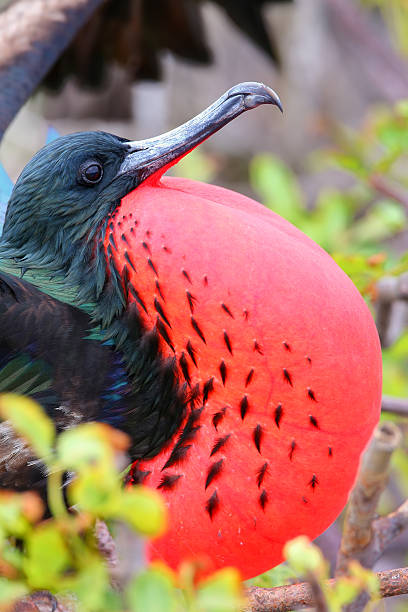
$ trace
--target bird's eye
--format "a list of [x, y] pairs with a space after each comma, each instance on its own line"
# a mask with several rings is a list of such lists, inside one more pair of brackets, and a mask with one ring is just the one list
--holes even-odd
[[103, 168], [100, 162], [93, 160], [88, 160], [80, 165], [78, 179], [81, 184], [88, 185], [92, 185], [96, 184], [100, 182], [103, 176]]

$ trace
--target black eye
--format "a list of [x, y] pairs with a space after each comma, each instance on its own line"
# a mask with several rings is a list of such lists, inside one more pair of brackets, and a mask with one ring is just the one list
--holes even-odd
[[80, 183], [87, 185], [93, 185], [99, 183], [103, 176], [103, 168], [99, 161], [93, 160], [87, 160], [86, 162], [82, 163], [79, 169], [79, 174], [78, 178]]

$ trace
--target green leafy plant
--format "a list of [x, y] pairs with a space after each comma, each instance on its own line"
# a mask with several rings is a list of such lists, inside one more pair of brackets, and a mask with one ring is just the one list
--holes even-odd
[[[95, 535], [95, 527], [99, 519], [106, 520], [115, 530], [115, 525], [122, 524], [128, 529], [144, 537], [158, 536], [166, 529], [166, 510], [160, 494], [143, 486], [124, 487], [122, 475], [116, 464], [128, 446], [127, 436], [101, 423], [84, 424], [57, 436], [52, 422], [35, 402], [28, 398], [12, 395], [1, 395], [0, 400], [0, 416], [10, 421], [17, 433], [25, 439], [45, 465], [49, 475], [48, 480], [47, 498], [52, 517], [44, 518], [44, 505], [38, 494], [0, 492], [0, 589], [0, 606], [9, 604], [30, 592], [45, 589], [64, 597], [73, 597], [79, 610], [98, 612], [117, 610], [163, 612], [173, 611], [222, 612], [239, 610], [243, 601], [239, 573], [232, 568], [227, 568], [198, 583], [196, 579], [196, 568], [187, 563], [177, 575], [163, 564], [156, 563], [128, 579], [121, 589], [114, 589], [106, 560], [100, 553]], [[69, 502], [75, 510], [68, 513], [64, 499], [63, 474], [75, 472], [75, 476], [66, 491]]]

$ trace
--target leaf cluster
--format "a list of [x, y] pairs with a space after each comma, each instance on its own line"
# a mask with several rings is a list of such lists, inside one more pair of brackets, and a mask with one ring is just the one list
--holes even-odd
[[0, 609], [6, 609], [16, 600], [31, 592], [44, 589], [73, 602], [75, 610], [94, 612], [146, 612], [218, 612], [239, 611], [243, 600], [239, 572], [232, 568], [227, 568], [199, 582], [195, 579], [197, 567], [185, 562], [177, 574], [162, 563], [147, 564], [146, 559], [141, 559], [146, 568], [141, 572], [134, 572], [114, 588], [107, 561], [99, 551], [96, 530], [97, 520], [105, 520], [114, 531], [121, 525], [130, 537], [159, 537], [166, 530], [166, 509], [161, 494], [140, 485], [128, 488], [123, 485], [123, 475], [118, 467], [123, 461], [128, 442], [126, 435], [102, 423], [84, 424], [57, 436], [52, 422], [34, 401], [26, 397], [6, 394], [0, 396], [0, 417], [9, 421], [19, 435], [25, 439], [45, 465], [48, 476], [47, 502], [53, 516], [45, 516], [45, 505], [37, 493], [0, 492]]

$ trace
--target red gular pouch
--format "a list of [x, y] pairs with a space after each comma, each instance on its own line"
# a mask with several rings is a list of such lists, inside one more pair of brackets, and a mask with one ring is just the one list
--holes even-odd
[[189, 394], [186, 413], [180, 428], [155, 457], [137, 463], [137, 470], [144, 473], [144, 484], [161, 491], [169, 509], [168, 533], [148, 544], [151, 558], [160, 558], [176, 569], [182, 560], [206, 560], [210, 570], [230, 565], [238, 567], [245, 579], [259, 574], [281, 562], [284, 543], [302, 533], [314, 539], [332, 523], [344, 507], [355, 479], [361, 455], [379, 418], [381, 394], [381, 354], [377, 332], [369, 310], [352, 282], [326, 252], [291, 224], [253, 200], [233, 191], [189, 180], [161, 177], [162, 171], [198, 143], [195, 138], [171, 160], [165, 156], [147, 179], [121, 200], [112, 232], [117, 249], [112, 256], [120, 274], [126, 265], [129, 285], [137, 292], [128, 291], [128, 301], [137, 301], [145, 327], [159, 332], [162, 355], [177, 359], [177, 375]]

